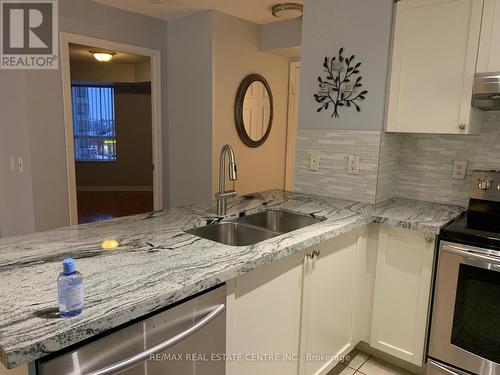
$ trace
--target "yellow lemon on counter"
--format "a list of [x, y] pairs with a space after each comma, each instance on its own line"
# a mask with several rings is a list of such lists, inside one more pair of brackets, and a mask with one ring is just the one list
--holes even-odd
[[119, 247], [119, 242], [116, 240], [106, 240], [102, 242], [101, 246], [102, 248], [107, 250], [112, 249], [117, 249], [115, 248]]

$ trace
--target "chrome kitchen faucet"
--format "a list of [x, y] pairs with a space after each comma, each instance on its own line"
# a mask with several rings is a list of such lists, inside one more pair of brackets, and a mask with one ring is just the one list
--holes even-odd
[[[219, 174], [219, 191], [215, 195], [217, 202], [217, 216], [225, 216], [227, 209], [227, 198], [236, 197], [236, 192], [234, 189], [234, 183], [237, 179], [237, 169], [236, 165], [234, 152], [232, 148], [229, 144], [226, 144], [222, 147], [220, 155]], [[226, 191], [225, 188], [225, 156], [227, 153], [229, 156], [229, 180], [233, 181], [233, 189]]]

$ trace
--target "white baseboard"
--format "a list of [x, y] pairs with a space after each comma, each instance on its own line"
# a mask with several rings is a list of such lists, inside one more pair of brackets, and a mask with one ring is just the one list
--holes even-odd
[[77, 186], [77, 191], [82, 192], [94, 192], [117, 191], [125, 191], [144, 192], [148, 192], [153, 191], [153, 186]]

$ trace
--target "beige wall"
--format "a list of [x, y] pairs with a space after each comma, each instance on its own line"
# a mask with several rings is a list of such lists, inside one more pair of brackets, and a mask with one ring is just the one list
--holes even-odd
[[7, 370], [0, 362], [0, 375], [28, 375], [28, 369], [26, 365], [22, 365], [16, 368], [9, 370]]
[[153, 183], [152, 162], [152, 132], [151, 109], [151, 92], [134, 92], [133, 85], [120, 85], [115, 88], [115, 111], [117, 143], [117, 160], [113, 162], [76, 162], [76, 172], [77, 188], [88, 186], [117, 186], [152, 187]]
[[150, 81], [150, 62], [134, 64], [130, 64], [112, 63], [113, 64], [101, 63], [77, 62], [71, 61], [71, 80], [74, 81], [110, 82], [141, 82]]
[[[286, 58], [265, 53], [259, 52], [259, 41], [260, 31], [259, 26], [215, 11], [214, 16], [214, 56], [213, 60], [214, 66], [213, 138], [212, 169], [212, 193], [218, 192], [219, 152], [224, 143], [228, 143], [234, 147], [238, 170], [238, 180], [235, 187], [239, 195], [274, 188], [284, 188], [287, 106], [289, 62]], [[263, 145], [257, 148], [251, 148], [244, 145], [239, 138], [235, 127], [234, 116], [234, 100], [239, 85], [245, 76], [252, 73], [258, 73], [265, 77], [269, 83], [272, 91], [274, 102], [274, 112], [273, 127], [269, 137]]]
[[151, 75], [150, 64], [149, 62], [145, 62], [143, 63], [139, 63], [135, 64], [134, 69], [135, 67], [135, 82], [142, 82], [151, 81]]

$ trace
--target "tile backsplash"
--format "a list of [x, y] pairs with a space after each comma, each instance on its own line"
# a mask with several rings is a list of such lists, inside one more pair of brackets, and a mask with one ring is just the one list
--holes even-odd
[[[485, 121], [479, 135], [442, 135], [420, 134], [402, 134], [400, 143], [398, 181], [396, 194], [400, 197], [434, 202], [455, 204], [466, 206], [468, 201], [470, 176], [473, 169], [500, 169], [500, 113], [490, 113], [485, 116]], [[466, 179], [452, 179], [453, 160], [468, 160]]]
[[[301, 192], [329, 196], [370, 203], [374, 203], [376, 199], [378, 162], [379, 158], [381, 131], [375, 131], [311, 129], [297, 128], [297, 135], [294, 190]], [[347, 175], [347, 158], [351, 155], [360, 156], [360, 166], [359, 175]], [[311, 152], [318, 153], [320, 158], [320, 169], [316, 171], [309, 170], [310, 156]]]
[[378, 176], [376, 201], [380, 202], [397, 196], [397, 190], [399, 170], [400, 146], [400, 140], [401, 142], [400, 134], [392, 133], [382, 133], [380, 145], [379, 167]]
[[[393, 197], [398, 197], [467, 206], [471, 171], [475, 169], [500, 169], [500, 113], [490, 113], [485, 116], [485, 121], [479, 135], [400, 134], [375, 131], [309, 129], [297, 129], [296, 161], [295, 170], [295, 190], [315, 194], [330, 196], [371, 203], [380, 202]], [[452, 179], [453, 160], [468, 160], [466, 179]], [[358, 176], [347, 175], [347, 159], [349, 155], [360, 156], [360, 172]], [[313, 171], [309, 169], [310, 152], [317, 152], [320, 157], [320, 171]]]

